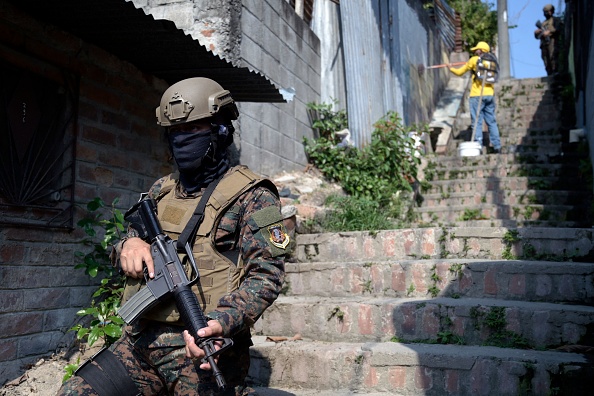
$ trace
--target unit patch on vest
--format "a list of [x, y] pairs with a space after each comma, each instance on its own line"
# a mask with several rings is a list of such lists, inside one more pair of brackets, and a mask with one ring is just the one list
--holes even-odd
[[282, 224], [278, 223], [272, 225], [267, 228], [270, 234], [270, 240], [273, 245], [279, 248], [284, 249], [286, 248], [290, 241], [290, 237], [286, 232]]

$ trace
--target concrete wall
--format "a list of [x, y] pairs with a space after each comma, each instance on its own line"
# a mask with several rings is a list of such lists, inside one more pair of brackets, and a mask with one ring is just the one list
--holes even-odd
[[[115, 197], [121, 197], [120, 208], [127, 208], [138, 199], [137, 193], [148, 189], [157, 176], [169, 173], [173, 168], [167, 164], [167, 149], [154, 122], [154, 109], [166, 84], [101, 50], [55, 28], [42, 24], [17, 10], [6, 2], [0, 2], [0, 56], [3, 60], [26, 59], [30, 62], [43, 62], [80, 76], [79, 109], [76, 131], [76, 149], [75, 202], [78, 207], [75, 212], [74, 224], [84, 216], [86, 203], [98, 196], [110, 204]], [[21, 374], [26, 365], [54, 352], [58, 347], [70, 344], [75, 333], [66, 331], [73, 325], [78, 309], [89, 306], [90, 298], [96, 287], [81, 269], [74, 269], [76, 251], [84, 251], [84, 246], [80, 243], [84, 236], [79, 228], [72, 231], [2, 225], [0, 232], [0, 384]]]
[[272, 175], [282, 170], [302, 169], [307, 163], [303, 145], [303, 137], [313, 138], [306, 106], [310, 102], [320, 102], [320, 43], [318, 38], [286, 2], [275, 0], [268, 1], [251, 0], [244, 1], [241, 20], [242, 28], [241, 55], [243, 65], [260, 71], [280, 87], [296, 91], [293, 100], [282, 104], [256, 103], [240, 103], [241, 161], [263, 174]]
[[308, 26], [284, 0], [133, 0], [134, 4], [157, 18], [171, 19], [177, 26], [216, 54], [241, 67], [247, 67], [266, 76], [278, 87], [295, 91], [294, 98], [286, 103], [239, 103], [240, 117], [238, 121], [235, 141], [240, 153], [240, 161], [261, 174], [271, 176], [283, 170], [302, 169], [307, 163], [302, 142], [304, 137], [313, 137], [306, 109], [307, 102], [320, 102], [320, 41]]

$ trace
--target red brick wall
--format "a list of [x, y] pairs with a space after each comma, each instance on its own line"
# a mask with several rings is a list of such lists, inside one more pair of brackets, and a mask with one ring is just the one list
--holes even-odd
[[[145, 191], [156, 178], [171, 171], [171, 166], [166, 163], [167, 150], [155, 121], [154, 110], [159, 102], [160, 95], [167, 86], [164, 82], [142, 72], [112, 55], [69, 34], [38, 22], [5, 3], [0, 3], [0, 58], [13, 62], [17, 59], [27, 62], [29, 67], [38, 67], [36, 60], [67, 70], [80, 76], [79, 107], [77, 126], [75, 193], [76, 210], [74, 224], [84, 215], [84, 207], [87, 202], [98, 196], [108, 203], [120, 196], [120, 209], [126, 209], [137, 199], [140, 192]], [[67, 331], [77, 319], [75, 312], [89, 305], [91, 294], [96, 288], [82, 270], [74, 270], [75, 251], [83, 250], [81, 230], [65, 231], [2, 226], [0, 233], [0, 384], [22, 374], [24, 366], [70, 343], [74, 334]]]

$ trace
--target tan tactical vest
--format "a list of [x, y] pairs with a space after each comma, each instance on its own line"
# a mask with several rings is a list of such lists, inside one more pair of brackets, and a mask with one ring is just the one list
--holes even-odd
[[[215, 239], [217, 227], [225, 211], [240, 195], [257, 185], [263, 184], [277, 194], [276, 188], [270, 180], [262, 178], [243, 166], [239, 166], [231, 169], [229, 173], [221, 180], [213, 192], [205, 208], [204, 219], [198, 229], [193, 247], [193, 253], [200, 275], [200, 280], [192, 287], [205, 314], [215, 309], [219, 299], [224, 295], [237, 289], [244, 277], [244, 265], [238, 252], [234, 252], [233, 261], [224, 255], [218, 252], [215, 246]], [[202, 195], [191, 199], [175, 199], [175, 190], [176, 180], [172, 178], [163, 184], [157, 200], [158, 217], [164, 232], [173, 240], [177, 240], [196, 209]], [[160, 303], [143, 315], [143, 318], [164, 322], [180, 322], [180, 316], [172, 299]], [[122, 304], [144, 286], [144, 280], [128, 278], [123, 297]], [[184, 254], [179, 254], [187, 268], [187, 275], [191, 280], [194, 276]]]

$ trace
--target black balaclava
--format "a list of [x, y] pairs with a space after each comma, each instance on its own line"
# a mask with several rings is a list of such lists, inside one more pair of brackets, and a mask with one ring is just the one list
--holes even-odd
[[234, 127], [229, 123], [218, 123], [222, 120], [218, 120], [205, 130], [201, 131], [167, 133], [170, 148], [179, 170], [181, 183], [189, 194], [195, 193], [223, 175], [230, 167], [226, 148], [231, 144]]

